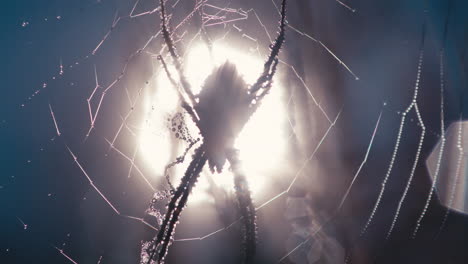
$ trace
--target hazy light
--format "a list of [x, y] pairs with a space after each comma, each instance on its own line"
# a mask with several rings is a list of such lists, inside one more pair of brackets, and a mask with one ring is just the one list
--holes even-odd
[[[468, 121], [459, 121], [451, 124], [447, 129], [445, 133], [446, 141], [445, 153], [440, 161], [439, 179], [436, 184], [436, 190], [441, 203], [445, 206], [457, 211], [468, 214], [468, 156], [465, 154], [468, 149]], [[426, 165], [430, 174], [432, 180], [434, 179], [439, 153], [441, 150], [441, 138], [432, 151], [426, 161]]]
[[[285, 126], [286, 114], [279, 82], [275, 80], [271, 93], [265, 98], [257, 112], [253, 115], [236, 141], [235, 146], [240, 152], [243, 168], [246, 173], [253, 195], [259, 194], [270, 177], [272, 172], [280, 168], [286, 143]], [[177, 94], [167, 78], [166, 73], [162, 71], [157, 74], [157, 89], [153, 98], [147, 100], [145, 104], [148, 111], [147, 117], [144, 122], [144, 130], [140, 138], [140, 149], [146, 161], [158, 175], [162, 175], [165, 166], [169, 160], [173, 136], [166, 126], [167, 115], [174, 112], [178, 103]], [[211, 57], [207, 45], [197, 45], [190, 49], [186, 56], [185, 66], [185, 72], [195, 94], [200, 91], [205, 79], [212, 71], [216, 67], [228, 60], [236, 65], [239, 72], [247, 83], [251, 84], [257, 79], [263, 68], [264, 58], [260, 58], [256, 53], [244, 53], [220, 43], [214, 43]], [[214, 183], [230, 192], [233, 191], [233, 179], [227, 164], [221, 174], [212, 175]], [[202, 174], [190, 201], [201, 201], [209, 198], [206, 192], [210, 185], [205, 174]], [[180, 179], [190, 160], [189, 154], [183, 166], [179, 166], [172, 171]], [[193, 124], [187, 124], [192, 126], [192, 136], [196, 136], [198, 132]], [[179, 149], [180, 154], [184, 149]]]

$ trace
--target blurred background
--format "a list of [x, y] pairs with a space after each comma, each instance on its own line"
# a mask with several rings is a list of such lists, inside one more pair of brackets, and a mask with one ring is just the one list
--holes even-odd
[[[258, 243], [257, 263], [467, 263], [468, 213], [468, 123], [466, 54], [468, 45], [468, 2], [460, 0], [375, 1], [355, 0], [292, 0], [288, 2], [286, 38], [272, 90], [236, 141], [257, 209]], [[159, 1], [148, 0], [40, 1], [17, 0], [3, 3], [0, 18], [2, 47], [0, 125], [0, 263], [139, 263], [142, 245], [156, 234], [158, 213], [164, 214], [165, 198], [152, 204], [156, 211], [149, 210], [153, 197], [158, 197], [168, 188], [164, 174], [164, 166], [183, 153], [189, 143], [171, 130], [180, 125], [192, 140], [200, 137], [189, 118], [178, 106], [177, 98], [156, 56], [167, 55], [160, 34]], [[197, 93], [211, 71], [226, 60], [233, 61], [247, 84], [255, 81], [269, 52], [269, 45], [277, 34], [279, 0], [215, 0], [203, 1], [169, 0], [167, 4], [171, 28], [189, 80]], [[239, 263], [241, 259], [241, 226], [233, 223], [239, 218], [232, 186], [232, 176], [227, 165], [221, 175], [204, 171], [184, 211], [168, 256], [168, 263]], [[190, 151], [184, 162], [170, 169], [171, 180], [175, 185], [192, 157]]]

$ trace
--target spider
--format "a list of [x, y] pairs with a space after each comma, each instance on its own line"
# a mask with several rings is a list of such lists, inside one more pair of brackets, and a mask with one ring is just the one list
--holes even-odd
[[282, 0], [278, 35], [270, 47], [270, 53], [264, 65], [263, 72], [256, 81], [249, 87], [244, 81], [233, 64], [227, 62], [217, 68], [208, 76], [200, 93], [196, 97], [192, 92], [190, 84], [185, 76], [176, 48], [167, 25], [164, 0], [160, 0], [161, 32], [179, 78], [179, 83], [172, 77], [163, 58], [158, 57], [169, 79], [178, 92], [182, 108], [188, 113], [199, 130], [202, 140], [202, 145], [195, 150], [191, 161], [178, 187], [172, 189], [171, 198], [167, 207], [167, 211], [157, 234], [147, 249], [148, 257], [148, 264], [153, 261], [163, 263], [171, 243], [181, 213], [186, 205], [189, 195], [206, 163], [212, 172], [221, 172], [227, 160], [234, 175], [234, 185], [239, 209], [241, 216], [243, 235], [243, 262], [248, 263], [252, 261], [256, 251], [256, 214], [249, 189], [247, 179], [241, 170], [237, 151], [234, 148], [234, 141], [249, 119], [259, 106], [262, 100], [271, 88], [278, 63], [278, 55], [285, 39], [286, 9], [286, 0]]

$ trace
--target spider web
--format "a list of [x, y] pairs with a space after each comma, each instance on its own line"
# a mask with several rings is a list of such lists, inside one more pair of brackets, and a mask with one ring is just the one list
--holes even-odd
[[[163, 70], [157, 56], [166, 56], [166, 48], [161, 39], [159, 27], [159, 8], [154, 1], [137, 0], [125, 9], [119, 9], [113, 13], [108, 29], [88, 53], [67, 63], [61, 57], [55, 72], [51, 75], [20, 104], [20, 108], [35, 107], [34, 102], [42, 93], [63, 95], [56, 86], [66, 83], [72, 87], [77, 85], [71, 79], [84, 71], [91, 75], [94, 82], [90, 88], [80, 91], [85, 100], [80, 102], [86, 111], [87, 124], [85, 128], [70, 130], [69, 117], [57, 110], [60, 98], [46, 104], [50, 127], [54, 134], [47, 144], [62, 144], [82, 179], [116, 216], [142, 225], [147, 228], [147, 233], [158, 230], [165, 204], [169, 195], [167, 180], [175, 183], [178, 179], [168, 175], [180, 174], [180, 167], [186, 166], [190, 159], [191, 147], [197, 143], [196, 131], [184, 112], [171, 110], [147, 98], [159, 93], [158, 80]], [[427, 134], [437, 134], [440, 139], [432, 182], [426, 201], [415, 223], [411, 237], [415, 237], [423, 226], [425, 217], [437, 188], [448, 141], [445, 129], [445, 84], [444, 47], [440, 51], [440, 110], [440, 131], [434, 131], [425, 126], [425, 117], [420, 112], [421, 77], [425, 54], [424, 49], [427, 24], [423, 22], [412, 98], [406, 108], [397, 110], [382, 102], [381, 111], [375, 113], [365, 149], [351, 179], [334, 210], [300, 235], [301, 239], [286, 247], [284, 254], [277, 259], [278, 263], [289, 261], [301, 262], [297, 253], [304, 249], [318, 254], [315, 241], [319, 236], [323, 241], [334, 239], [325, 229], [335, 221], [346, 201], [368, 160], [382, 120], [387, 115], [399, 116], [400, 122], [390, 160], [381, 185], [376, 187], [379, 191], [369, 215], [361, 229], [359, 239], [363, 239], [381, 209], [381, 203], [398, 157], [408, 120], [419, 127], [418, 142], [410, 172], [386, 235], [387, 241], [395, 230], [417, 169], [421, 162], [421, 153]], [[275, 24], [271, 26], [272, 17], [264, 21], [265, 11], [254, 9], [243, 9], [230, 2], [201, 0], [190, 3], [176, 0], [167, 2], [172, 35], [186, 57], [196, 41], [202, 43], [210, 48], [220, 42], [238, 39], [252, 55], [265, 59], [274, 35]], [[293, 163], [291, 171], [280, 180], [272, 181], [277, 191], [256, 201], [256, 211], [260, 212], [278, 203], [293, 203], [295, 189], [306, 175], [324, 144], [331, 139], [342, 117], [343, 105], [333, 112], [331, 107], [323, 105], [313, 86], [308, 82], [302, 69], [287, 57], [280, 55], [280, 74], [293, 79], [291, 88], [285, 89], [284, 109], [291, 109], [295, 103], [295, 93], [298, 89], [305, 91], [312, 106], [324, 128], [309, 148], [302, 148], [303, 153]], [[118, 169], [126, 168], [125, 178], [132, 179], [125, 185], [138, 184], [139, 188], [130, 188], [144, 203], [132, 209], [127, 200], [122, 207], [117, 200], [123, 199], [108, 196], [106, 190], [116, 187], [103, 186], [103, 181], [95, 168], [89, 169], [93, 161], [79, 154], [84, 147], [104, 149], [103, 155], [114, 160], [97, 164], [102, 167], [106, 163], [119, 162]], [[171, 154], [164, 158], [154, 157], [166, 161], [163, 165], [172, 164], [171, 173], [155, 171], [141, 155], [142, 143], [139, 139], [142, 133], [154, 134], [167, 140], [172, 147]], [[360, 81], [359, 77], [338, 53], [298, 24], [287, 23], [288, 34], [309, 42], [314, 49], [322, 50], [352, 81]], [[116, 56], [109, 47], [122, 38], [113, 35], [130, 35], [129, 30], [142, 24], [148, 29], [143, 39], [136, 42], [144, 44], [118, 55], [120, 68], [110, 66], [106, 59], [110, 56]], [[454, 203], [459, 180], [462, 176], [464, 151], [464, 123], [461, 115], [455, 134], [457, 154], [454, 178], [448, 192], [448, 208]], [[235, 229], [240, 218], [234, 214], [225, 220], [222, 227], [214, 227], [209, 231], [191, 236], [175, 235], [174, 245], [186, 243], [199, 243]], [[293, 139], [298, 136], [294, 116], [286, 114], [288, 145], [298, 144]], [[61, 246], [50, 245], [62, 257], [72, 263], [79, 263], [72, 252], [68, 251], [64, 242]], [[360, 12], [345, 1], [331, 1], [352, 15]], [[14, 216], [24, 230], [29, 231], [30, 226], [24, 217]], [[148, 120], [158, 115], [162, 126], [152, 127]], [[277, 1], [271, 0], [268, 10], [279, 12]], [[450, 213], [448, 209], [440, 225], [440, 231], [444, 228]], [[33, 27], [34, 21], [23, 20], [20, 27]], [[145, 258], [146, 242], [142, 242], [142, 262]], [[147, 68], [144, 74], [139, 74], [142, 65]], [[102, 253], [95, 261], [100, 264], [103, 259]], [[307, 260], [312, 263], [317, 260], [308, 255]], [[408, 117], [412, 111], [416, 115], [414, 120]], [[343, 245], [336, 245], [335, 250], [343, 250]], [[55, 16], [55, 21], [62, 21], [62, 16]], [[131, 80], [138, 84], [130, 89]], [[303, 206], [298, 211], [307, 211]], [[211, 186], [216, 190], [216, 182]]]

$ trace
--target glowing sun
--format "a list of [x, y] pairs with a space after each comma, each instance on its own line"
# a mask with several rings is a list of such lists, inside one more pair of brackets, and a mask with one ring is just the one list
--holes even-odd
[[[287, 137], [285, 127], [287, 116], [286, 109], [282, 96], [281, 83], [276, 78], [274, 85], [269, 94], [262, 100], [262, 104], [250, 119], [235, 142], [235, 147], [239, 150], [243, 168], [248, 178], [253, 197], [260, 193], [272, 172], [281, 168], [284, 158]], [[175, 112], [179, 104], [177, 93], [162, 69], [156, 76], [156, 88], [154, 94], [146, 99], [145, 104], [146, 113], [143, 122], [143, 130], [139, 138], [140, 151], [146, 163], [158, 175], [163, 177], [164, 168], [173, 156], [175, 139], [170, 130], [166, 125], [168, 114]], [[192, 86], [194, 94], [199, 93], [204, 81], [213, 69], [227, 61], [235, 64], [244, 81], [249, 84], [253, 83], [261, 73], [264, 63], [260, 54], [251, 52], [243, 52], [221, 43], [213, 43], [211, 54], [206, 44], [197, 44], [190, 48], [185, 57], [185, 73]], [[222, 173], [213, 175], [213, 182], [229, 192], [233, 191], [233, 179], [227, 164]], [[190, 197], [190, 201], [206, 201], [210, 198], [206, 193], [210, 182], [203, 175]], [[173, 180], [176, 186], [190, 160], [190, 156], [187, 156], [185, 162], [171, 171], [171, 175], [175, 176]], [[186, 122], [192, 137], [198, 137], [198, 131], [188, 116]], [[178, 157], [183, 151], [186, 146], [181, 146], [175, 149]]]

